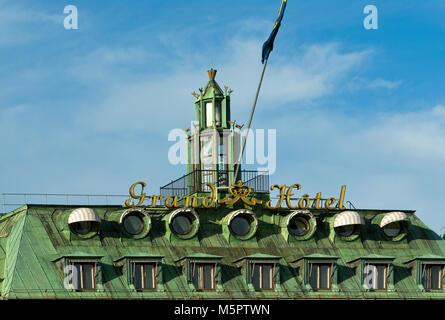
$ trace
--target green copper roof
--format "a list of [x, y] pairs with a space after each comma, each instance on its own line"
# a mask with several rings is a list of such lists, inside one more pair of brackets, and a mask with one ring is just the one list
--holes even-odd
[[[252, 209], [258, 219], [258, 228], [254, 237], [244, 241], [232, 237], [224, 228], [225, 218], [233, 209], [228, 208], [210, 209], [196, 208], [200, 221], [198, 232], [194, 238], [187, 240], [176, 238], [168, 232], [166, 222], [169, 212], [164, 208], [145, 208], [152, 221], [150, 233], [144, 239], [133, 239], [124, 235], [118, 221], [120, 216], [126, 209], [119, 206], [91, 206], [101, 218], [100, 233], [89, 239], [75, 238], [67, 224], [69, 214], [78, 207], [55, 205], [28, 205], [0, 217], [0, 273], [1, 299], [41, 298], [124, 299], [140, 298], [155, 299], [372, 299], [420, 299], [445, 298], [444, 291], [429, 292], [419, 289], [414, 272], [405, 262], [414, 258], [445, 259], [445, 241], [429, 228], [411, 212], [407, 212], [412, 221], [404, 240], [394, 241], [386, 239], [377, 225], [371, 223], [375, 216], [388, 212], [381, 210], [356, 210], [365, 218], [365, 224], [360, 230], [360, 237], [352, 241], [344, 241], [332, 235], [332, 230], [329, 223], [338, 211], [309, 209], [317, 220], [317, 229], [312, 238], [300, 241], [290, 236], [285, 236], [286, 229], [282, 229], [283, 223], [292, 210], [268, 210], [259, 206]], [[101, 256], [100, 261], [103, 283], [101, 290], [85, 292], [70, 291], [64, 287], [64, 272], [60, 265], [64, 260], [54, 261], [58, 257], [77, 256], [81, 253], [90, 256]], [[363, 289], [358, 273], [348, 262], [359, 257], [375, 257], [394, 257], [395, 290], [370, 292]], [[115, 262], [120, 258], [150, 256], [163, 257], [161, 261], [164, 289], [139, 292], [129, 287], [125, 264]], [[315, 258], [330, 257], [337, 258], [338, 286], [337, 290], [313, 291], [303, 284], [304, 276], [294, 262], [297, 257]], [[188, 281], [187, 268], [175, 262], [185, 257], [219, 257], [221, 288], [217, 291], [198, 291], [193, 289]], [[279, 259], [276, 264], [279, 269], [279, 282], [274, 290], [255, 291], [249, 289], [243, 267], [233, 263], [247, 257], [265, 259], [272, 257]]]
[[408, 263], [415, 260], [441, 260], [445, 261], [445, 256], [432, 254], [425, 254], [411, 259], [405, 262], [406, 263]]
[[306, 255], [295, 260], [294, 261], [294, 262], [298, 261], [302, 259], [329, 259], [334, 260], [340, 258], [337, 256], [330, 255], [318, 253], [311, 253], [313, 254]]
[[276, 256], [268, 254], [260, 253], [256, 253], [246, 256], [242, 257], [234, 261], [235, 262], [236, 262], [247, 259], [258, 259], [268, 260], [266, 259], [276, 260], [281, 258], [280, 256]]
[[350, 263], [361, 259], [364, 260], [393, 260], [396, 258], [392, 256], [387, 256], [376, 254], [369, 254], [367, 255], [358, 257], [348, 262]]
[[176, 261], [178, 262], [185, 259], [211, 259], [218, 260], [223, 258], [222, 256], [212, 255], [213, 254], [199, 253], [195, 253], [182, 257]]

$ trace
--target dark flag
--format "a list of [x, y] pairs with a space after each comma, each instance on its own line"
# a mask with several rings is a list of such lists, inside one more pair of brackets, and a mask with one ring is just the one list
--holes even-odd
[[279, 12], [273, 29], [269, 37], [264, 43], [262, 49], [262, 62], [264, 65], [264, 61], [268, 58], [270, 53], [273, 49], [273, 44], [282, 20], [284, 13], [287, 1], [288, 0], [282, 0]]

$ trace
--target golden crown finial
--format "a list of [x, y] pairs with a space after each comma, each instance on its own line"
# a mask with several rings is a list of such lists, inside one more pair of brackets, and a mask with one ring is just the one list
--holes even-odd
[[207, 71], [209, 78], [209, 80], [214, 80], [216, 75], [217, 70], [216, 70], [212, 68], [211, 69]]

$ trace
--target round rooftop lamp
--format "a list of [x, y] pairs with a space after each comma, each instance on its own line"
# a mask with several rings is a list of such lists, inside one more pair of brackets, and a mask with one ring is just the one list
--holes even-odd
[[93, 210], [89, 208], [79, 208], [72, 211], [68, 218], [68, 223], [71, 230], [75, 233], [79, 235], [84, 236], [89, 234], [93, 232], [97, 232], [101, 220], [97, 213]]
[[191, 208], [181, 208], [172, 212], [168, 220], [168, 224], [170, 229], [177, 236], [184, 239], [188, 239], [194, 236], [197, 232], [199, 228], [199, 219], [197, 214], [195, 210]]
[[354, 211], [344, 211], [337, 215], [334, 221], [334, 228], [337, 234], [342, 237], [349, 237], [356, 233], [357, 228], [365, 224], [362, 216], [358, 212]]

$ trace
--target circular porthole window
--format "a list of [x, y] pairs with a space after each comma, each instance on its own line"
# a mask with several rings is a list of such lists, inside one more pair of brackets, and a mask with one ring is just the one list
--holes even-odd
[[124, 218], [123, 223], [125, 229], [129, 234], [136, 235], [142, 232], [144, 228], [144, 222], [142, 218], [137, 214], [129, 214]]
[[183, 235], [185, 235], [189, 233], [192, 229], [192, 225], [193, 225], [191, 220], [187, 215], [183, 214], [178, 214], [173, 218], [171, 223], [173, 230], [176, 234]]
[[316, 219], [309, 210], [298, 210], [290, 213], [282, 220], [281, 225], [283, 234], [286, 238], [290, 236], [295, 239], [300, 240], [307, 240], [312, 237], [316, 230]]
[[72, 211], [68, 218], [68, 224], [71, 232], [82, 238], [89, 238], [94, 236], [98, 233], [101, 220], [99, 216], [93, 209], [87, 208], [79, 208]]
[[237, 239], [244, 240], [250, 239], [256, 232], [258, 224], [258, 221], [255, 215], [252, 211], [245, 209], [241, 209], [230, 213], [226, 219], [228, 228], [231, 234], [237, 238]]
[[383, 229], [383, 233], [384, 231], [385, 235], [391, 238], [395, 237], [399, 235], [401, 231], [401, 227], [399, 222], [393, 222], [389, 224], [384, 226]]
[[348, 241], [352, 241], [358, 239], [360, 236], [360, 230], [363, 225], [365, 225], [365, 219], [356, 211], [343, 211], [335, 216], [333, 222], [333, 226], [335, 233], [339, 236], [341, 240]]
[[145, 237], [149, 233], [151, 225], [151, 221], [150, 217], [147, 213], [143, 208], [130, 208], [122, 213], [120, 220], [120, 224], [123, 232], [129, 237], [135, 239], [139, 239]]
[[354, 234], [355, 228], [355, 226], [353, 225], [344, 225], [346, 226], [341, 226], [336, 228], [335, 230], [338, 235], [342, 237], [348, 237]]
[[240, 236], [243, 236], [249, 233], [250, 227], [250, 223], [249, 218], [243, 215], [238, 215], [240, 216], [237, 216], [231, 221], [230, 228], [233, 233]]
[[290, 219], [288, 227], [290, 232], [294, 235], [298, 236], [302, 236], [308, 233], [310, 228], [309, 223], [305, 218], [297, 216], [295, 216]]
[[168, 221], [168, 225], [171, 231], [178, 237], [182, 239], [189, 239], [196, 235], [199, 228], [199, 219], [197, 214], [195, 210], [191, 208], [181, 208], [172, 212], [169, 217]]
[[82, 221], [80, 222], [76, 222], [71, 224], [71, 229], [76, 233], [82, 235], [84, 235], [90, 232], [92, 228], [92, 223], [89, 221]]

